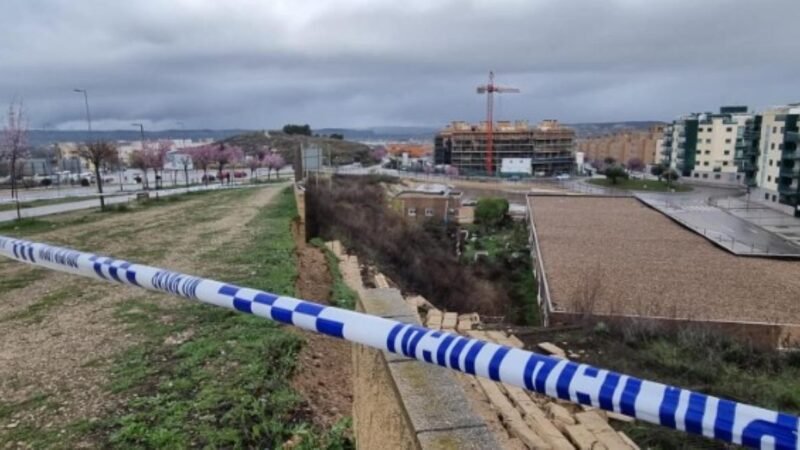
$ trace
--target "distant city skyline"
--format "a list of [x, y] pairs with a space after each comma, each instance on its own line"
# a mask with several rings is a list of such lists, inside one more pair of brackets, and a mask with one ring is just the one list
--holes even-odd
[[681, 1], [475, 1], [272, 1], [268, 2], [193, 0], [166, 3], [153, 0], [126, 2], [47, 0], [7, 0], [0, 18], [0, 107], [22, 98], [32, 129], [85, 130], [84, 99], [72, 90], [87, 89], [94, 130], [123, 130], [138, 122], [150, 130], [184, 129], [274, 129], [286, 123], [309, 123], [315, 128], [394, 126], [440, 127], [453, 120], [480, 121], [484, 118], [485, 98], [474, 91], [494, 69], [498, 83], [520, 88], [522, 93], [496, 100], [496, 119], [539, 121], [550, 117], [566, 123], [647, 120], [668, 121], [688, 111], [714, 111], [722, 104], [748, 105], [753, 110], [800, 100], [797, 84], [800, 60], [793, 58], [797, 44], [795, 17], [800, 16], [800, 1], [776, 0], [765, 4], [735, 0]]

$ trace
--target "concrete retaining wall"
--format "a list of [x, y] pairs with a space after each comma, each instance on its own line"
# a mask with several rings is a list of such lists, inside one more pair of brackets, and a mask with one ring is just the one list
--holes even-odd
[[[472, 411], [463, 389], [450, 371], [444, 368], [419, 362], [408, 358], [354, 344], [353, 356], [354, 378], [354, 399], [353, 410], [354, 430], [357, 447], [364, 449], [382, 448], [389, 449], [493, 449], [500, 448], [484, 421]], [[360, 311], [409, 323], [419, 323], [416, 316], [405, 303], [399, 291], [392, 288], [363, 290], [357, 306]]]

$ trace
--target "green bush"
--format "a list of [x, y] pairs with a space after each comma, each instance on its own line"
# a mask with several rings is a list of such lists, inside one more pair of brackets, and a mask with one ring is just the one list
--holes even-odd
[[479, 200], [478, 199], [474, 214], [476, 223], [491, 227], [501, 225], [506, 218], [509, 210], [509, 204], [507, 200], [503, 198], [484, 198]]
[[606, 177], [610, 180], [612, 184], [617, 184], [618, 180], [623, 179], [627, 179], [628, 175], [624, 168], [618, 165], [614, 165], [606, 169], [604, 173]]

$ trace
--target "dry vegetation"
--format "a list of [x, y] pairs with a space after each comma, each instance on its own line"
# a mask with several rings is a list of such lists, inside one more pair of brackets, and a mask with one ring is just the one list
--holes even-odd
[[364, 177], [337, 177], [331, 189], [327, 183], [311, 184], [306, 196], [306, 217], [309, 236], [319, 236], [327, 240], [339, 240], [362, 257], [377, 264], [381, 271], [400, 284], [404, 291], [417, 293], [431, 300], [439, 307], [453, 311], [478, 312], [482, 314], [504, 315], [511, 304], [507, 294], [476, 274], [473, 269], [459, 264], [457, 258], [445, 242], [436, 238], [421, 227], [408, 223], [399, 215], [388, 208], [384, 190], [379, 179]]
[[531, 197], [530, 202], [540, 243], [552, 299], [555, 307], [574, 312], [628, 314], [681, 318], [771, 322], [800, 324], [800, 262], [769, 259], [737, 257], [717, 248], [703, 238], [679, 226], [660, 214], [629, 198]]

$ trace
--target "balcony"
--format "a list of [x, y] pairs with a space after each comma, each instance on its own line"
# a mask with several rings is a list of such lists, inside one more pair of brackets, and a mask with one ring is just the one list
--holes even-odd
[[798, 167], [786, 168], [781, 168], [779, 172], [780, 177], [795, 178], [800, 178], [800, 166], [796, 166]]
[[541, 164], [564, 163], [573, 163], [575, 158], [571, 155], [567, 156], [543, 157], [536, 156], [532, 158], [532, 165]]
[[758, 166], [757, 163], [750, 161], [739, 161], [738, 166], [739, 170], [747, 173], [754, 172], [758, 170]]
[[798, 195], [798, 180], [794, 180], [792, 183], [787, 185], [783, 184], [779, 184], [778, 189], [779, 194], [795, 196]]

